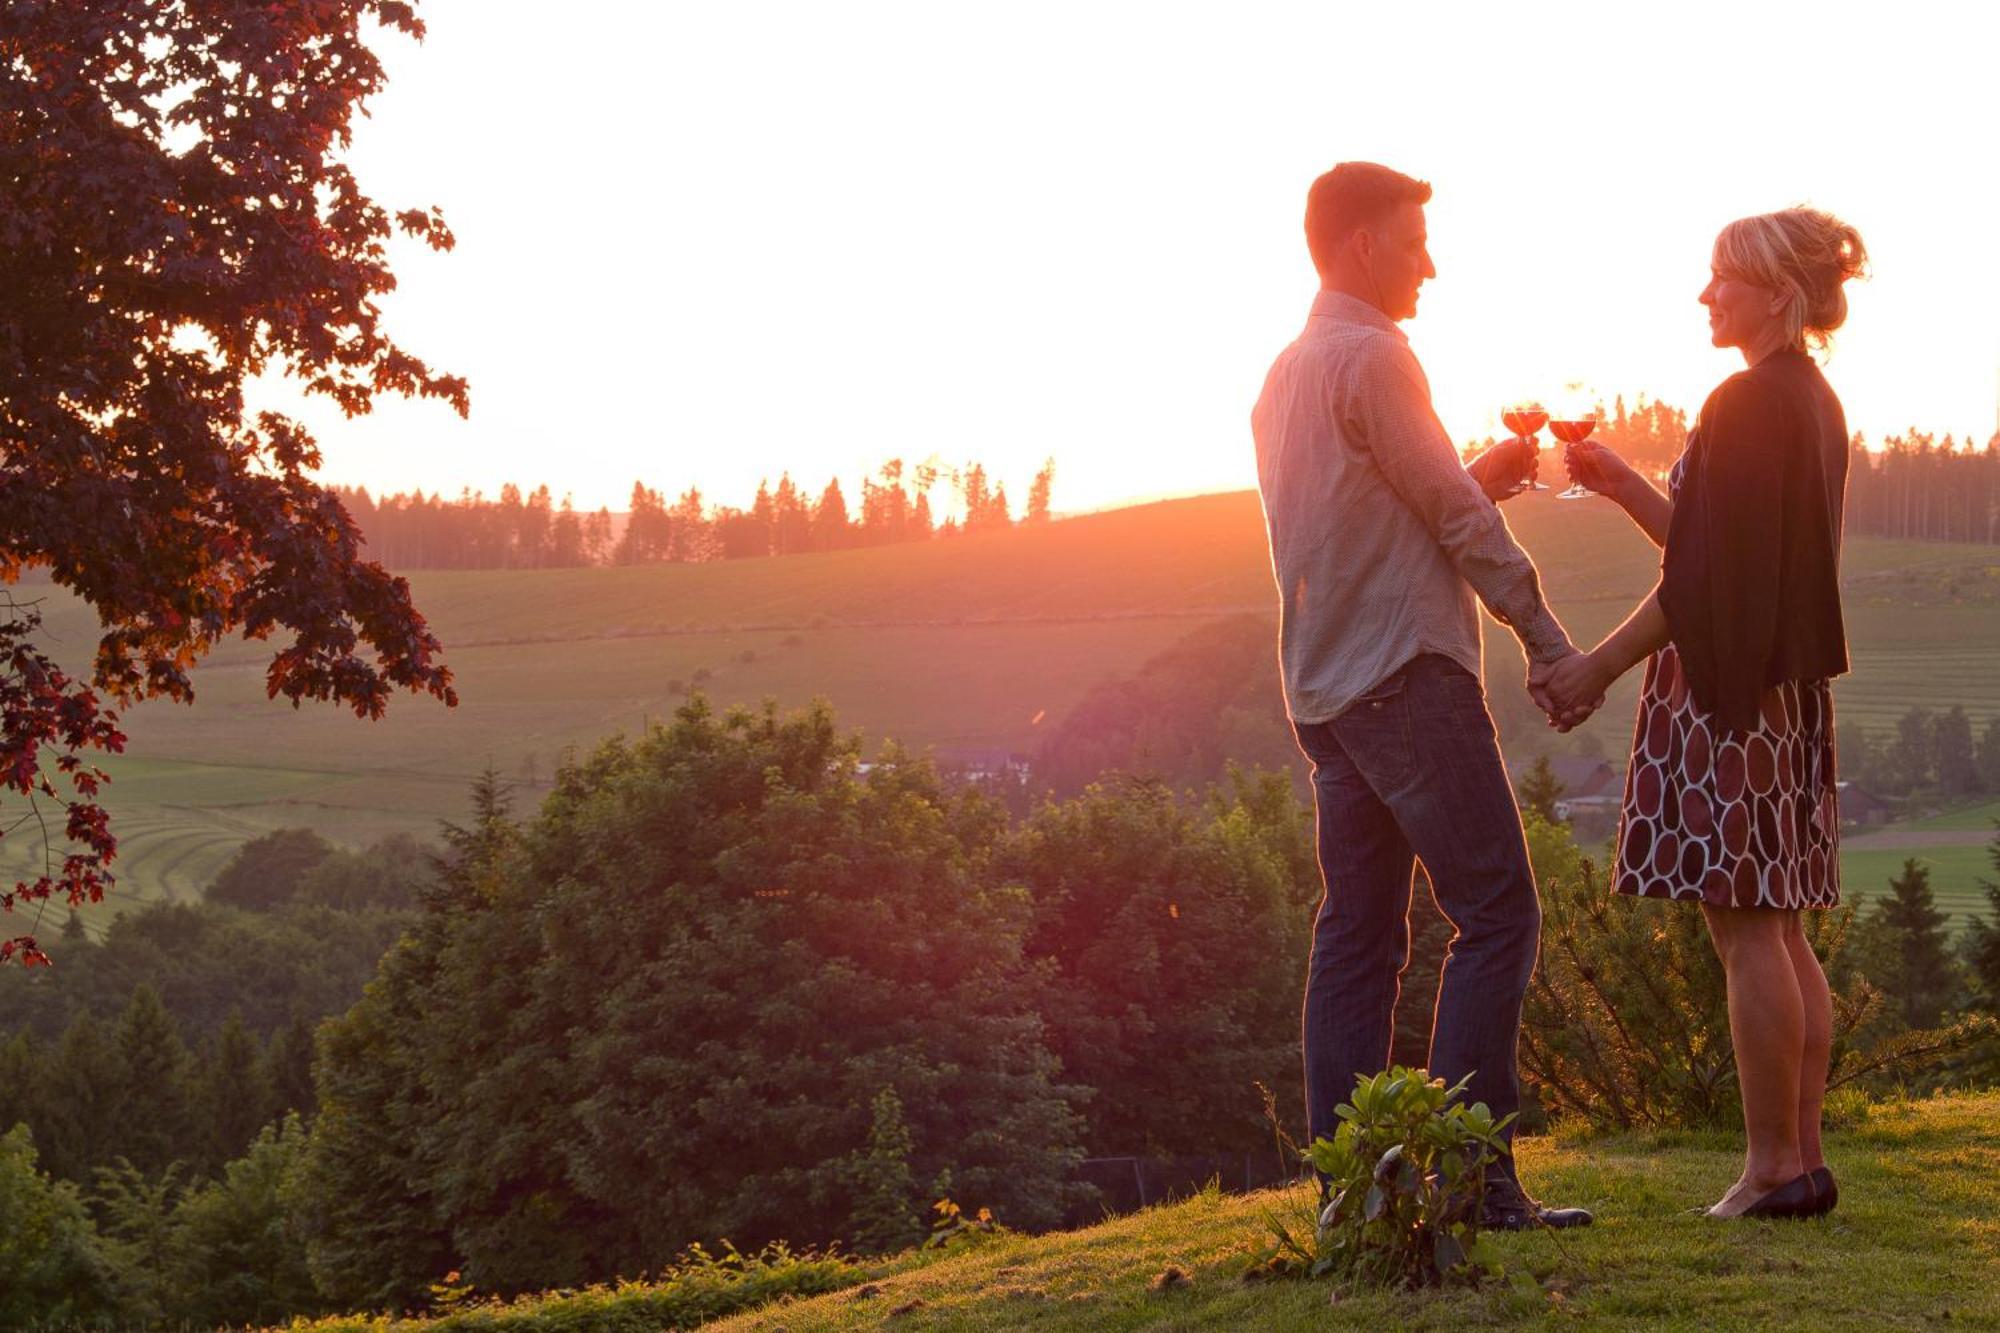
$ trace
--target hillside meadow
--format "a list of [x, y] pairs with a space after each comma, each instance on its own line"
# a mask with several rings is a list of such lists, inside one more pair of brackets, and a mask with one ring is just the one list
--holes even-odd
[[[1097, 683], [1122, 676], [1208, 621], [1245, 612], [1274, 614], [1257, 497], [1246, 491], [1138, 506], [986, 535], [824, 554], [703, 564], [537, 571], [420, 571], [411, 576], [417, 602], [444, 641], [464, 700], [456, 710], [402, 697], [373, 725], [329, 708], [295, 709], [264, 697], [265, 644], [226, 643], [198, 670], [196, 706], [150, 703], [128, 713], [129, 753], [109, 762], [108, 801], [124, 840], [118, 893], [90, 919], [140, 898], [195, 896], [243, 841], [276, 827], [306, 824], [349, 846], [463, 816], [469, 781], [490, 764], [531, 800], [564, 756], [668, 714], [695, 687], [724, 704], [773, 698], [792, 706], [822, 695], [870, 745], [892, 737], [916, 748], [1027, 751]], [[1844, 575], [1855, 670], [1835, 687], [1840, 716], [1886, 731], [1907, 707], [1964, 705], [1977, 729], [2000, 708], [2000, 548], [1852, 539]], [[1652, 583], [1658, 556], [1607, 502], [1564, 503], [1538, 493], [1508, 503], [1508, 519], [1542, 568], [1548, 595], [1577, 638], [1591, 640], [1613, 626]], [[89, 611], [60, 591], [28, 582], [17, 595], [42, 598], [50, 643], [64, 661], [80, 665], [95, 638]], [[1513, 741], [1623, 756], [1637, 673], [1578, 736]], [[1971, 905], [1978, 847], [1926, 847], [1941, 897]], [[1488, 622], [1488, 686], [1503, 707], [1523, 668], [1512, 638]], [[0, 845], [7, 867], [31, 870], [42, 854], [31, 823]], [[1873, 851], [1850, 867], [1850, 884], [1865, 892], [1896, 857]]]
[[[1991, 1093], [1873, 1104], [1847, 1098], [1828, 1141], [1828, 1161], [1842, 1183], [1839, 1210], [1822, 1221], [1718, 1223], [1689, 1210], [1721, 1193], [1742, 1161], [1739, 1135], [1669, 1131], [1522, 1141], [1522, 1176], [1544, 1197], [1593, 1207], [1598, 1222], [1581, 1231], [1492, 1236], [1505, 1273], [1475, 1288], [1413, 1293], [1338, 1291], [1330, 1283], [1243, 1280], [1274, 1214], [1294, 1224], [1310, 1213], [1306, 1189], [1237, 1195], [1207, 1193], [1069, 1233], [1002, 1237], [937, 1261], [919, 1252], [838, 1272], [800, 1266], [787, 1284], [760, 1275], [733, 1293], [741, 1303], [765, 1303], [705, 1325], [717, 1333], [814, 1333], [881, 1328], [959, 1333], [1041, 1330], [1350, 1330], [1586, 1327], [1613, 1330], [1815, 1329], [1820, 1333], [1869, 1333], [1886, 1328], [2000, 1328], [2000, 1205], [1993, 1183], [2000, 1166], [2000, 1098]], [[481, 1305], [470, 1292], [461, 1311], [429, 1320], [347, 1316], [290, 1325], [300, 1333], [528, 1333], [689, 1327], [731, 1306], [730, 1294], [682, 1282], [533, 1296], [507, 1306]]]

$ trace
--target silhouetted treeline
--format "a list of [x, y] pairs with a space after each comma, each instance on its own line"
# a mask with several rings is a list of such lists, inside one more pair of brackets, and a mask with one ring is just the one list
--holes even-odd
[[1848, 532], [1904, 539], [1982, 543], [2000, 543], [2000, 433], [1979, 449], [1948, 434], [1941, 438], [1914, 430], [1905, 435], [1890, 436], [1880, 450], [1868, 451], [1858, 433], [1851, 444], [1846, 519]]
[[[370, 556], [396, 568], [544, 568], [707, 561], [875, 546], [998, 529], [1016, 523], [1004, 485], [993, 481], [977, 462], [949, 472], [928, 461], [911, 467], [893, 459], [863, 481], [853, 508], [837, 477], [816, 493], [803, 489], [785, 473], [774, 487], [763, 481], [747, 509], [713, 503], [692, 487], [670, 501], [664, 493], [635, 481], [626, 513], [576, 511], [567, 495], [558, 504], [545, 484], [524, 497], [518, 486], [504, 485], [497, 501], [471, 490], [452, 500], [420, 493], [373, 498], [365, 488], [342, 488], [339, 493], [365, 534]], [[1052, 459], [1034, 476], [1019, 523], [1047, 521], [1054, 467]], [[941, 486], [948, 487], [962, 517], [935, 518], [930, 496]]]

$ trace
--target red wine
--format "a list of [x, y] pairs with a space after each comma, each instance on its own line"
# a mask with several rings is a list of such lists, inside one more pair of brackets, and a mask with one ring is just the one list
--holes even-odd
[[1564, 443], [1573, 444], [1582, 442], [1590, 438], [1598, 423], [1593, 417], [1584, 419], [1570, 419], [1552, 420], [1547, 423], [1552, 433]]
[[1529, 437], [1539, 431], [1548, 421], [1547, 412], [1541, 409], [1523, 406], [1506, 408], [1503, 412], [1502, 419], [1507, 428], [1520, 436]]

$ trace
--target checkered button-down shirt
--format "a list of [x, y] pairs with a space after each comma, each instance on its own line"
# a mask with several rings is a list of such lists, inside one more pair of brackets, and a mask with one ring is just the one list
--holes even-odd
[[1296, 722], [1327, 722], [1419, 653], [1440, 653], [1481, 674], [1481, 643], [1475, 597], [1519, 637], [1531, 661], [1550, 661], [1570, 649], [1569, 638], [1543, 599], [1535, 566], [1514, 540], [1498, 509], [1463, 466], [1433, 408], [1427, 379], [1401, 331], [1379, 309], [1341, 293], [1321, 290], [1302, 335], [1278, 356], [1252, 415], [1260, 483], [1281, 607], [1281, 654], [1288, 709]]

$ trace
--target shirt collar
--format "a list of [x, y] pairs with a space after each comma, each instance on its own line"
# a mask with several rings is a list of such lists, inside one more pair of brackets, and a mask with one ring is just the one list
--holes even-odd
[[1371, 304], [1335, 290], [1323, 288], [1315, 296], [1310, 313], [1313, 318], [1329, 318], [1342, 323], [1358, 323], [1394, 334], [1398, 338], [1407, 341], [1407, 337], [1392, 319]]

